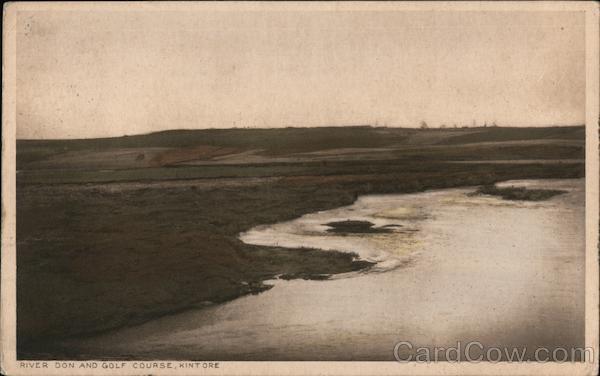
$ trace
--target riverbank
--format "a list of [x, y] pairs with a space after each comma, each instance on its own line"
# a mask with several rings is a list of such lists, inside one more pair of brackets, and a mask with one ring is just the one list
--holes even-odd
[[292, 176], [274, 180], [256, 180], [254, 185], [240, 185], [232, 188], [213, 186], [199, 188], [194, 185], [154, 185], [150, 188], [120, 190], [101, 185], [92, 189], [77, 189], [78, 185], [22, 185], [17, 188], [18, 290], [18, 333], [20, 358], [51, 358], [61, 353], [52, 344], [59, 339], [72, 336], [89, 335], [124, 326], [131, 326], [158, 317], [212, 302], [221, 302], [264, 289], [263, 281], [278, 276], [321, 279], [325, 275], [357, 270], [371, 266], [343, 253], [250, 246], [237, 239], [238, 234], [258, 225], [281, 222], [308, 213], [351, 204], [360, 195], [374, 193], [404, 193], [443, 188], [489, 184], [504, 180], [532, 178], [575, 178], [584, 176], [583, 165], [493, 165], [462, 166], [431, 162], [396, 164], [393, 173], [377, 174]]
[[[477, 187], [432, 190], [420, 193], [360, 196], [352, 205], [307, 214], [292, 220], [253, 228], [239, 238], [251, 244], [296, 247], [300, 244], [319, 249], [349, 251], [358, 250], [363, 258], [377, 261], [377, 265], [368, 271], [335, 277], [327, 281], [298, 280], [272, 281], [274, 288], [254, 296], [250, 295], [227, 303], [167, 316], [138, 326], [119, 329], [93, 338], [65, 340], [62, 345], [81, 359], [99, 357], [145, 360], [241, 360], [258, 361], [313, 360], [393, 361], [393, 345], [403, 340], [419, 346], [447, 348], [477, 340], [484, 346], [521, 349], [524, 359], [533, 359], [535, 348], [575, 348], [584, 346], [584, 276], [585, 248], [584, 179], [503, 181], [500, 185], [554, 188], [566, 192], [544, 201], [514, 201], [492, 196], [471, 195]], [[360, 232], [330, 232], [328, 224], [339, 223], [341, 218], [354, 218], [353, 229], [360, 223]], [[381, 227], [391, 223], [402, 226], [391, 232], [363, 232], [369, 222]], [[407, 348], [401, 348], [403, 359], [411, 355]]]

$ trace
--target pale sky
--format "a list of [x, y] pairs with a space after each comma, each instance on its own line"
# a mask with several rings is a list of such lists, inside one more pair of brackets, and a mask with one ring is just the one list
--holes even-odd
[[169, 129], [199, 128], [373, 125], [416, 127], [422, 119], [432, 126], [489, 122], [510, 126], [572, 125], [585, 123], [585, 29], [583, 12], [545, 12], [285, 11], [258, 11], [248, 12], [195, 10], [189, 11], [66, 12], [62, 11], [19, 12], [17, 40], [17, 138], [75, 138], [129, 135]]

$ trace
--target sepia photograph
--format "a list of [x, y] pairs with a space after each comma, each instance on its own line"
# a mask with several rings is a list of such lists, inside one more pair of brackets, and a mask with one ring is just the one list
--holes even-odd
[[2, 214], [2, 373], [7, 375], [334, 374], [551, 374], [593, 375], [598, 373], [598, 105], [598, 4], [593, 2], [312, 2], [130, 2], [16, 2], [3, 5]]

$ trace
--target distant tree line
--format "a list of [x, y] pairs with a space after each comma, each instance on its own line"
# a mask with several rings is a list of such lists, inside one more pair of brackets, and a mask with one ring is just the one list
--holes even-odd
[[[490, 124], [488, 124], [486, 120], [483, 125], [477, 125], [477, 124], [474, 119], [472, 126], [466, 125], [460, 125], [460, 126], [456, 123], [452, 124], [452, 128], [467, 128], [474, 127], [472, 128], [481, 127], [498, 127], [497, 123], [495, 121]], [[420, 130], [421, 129], [430, 129], [430, 127], [426, 121], [422, 120], [419, 125]], [[442, 123], [443, 124], [439, 125], [439, 129], [445, 129], [450, 127], [446, 124]]]

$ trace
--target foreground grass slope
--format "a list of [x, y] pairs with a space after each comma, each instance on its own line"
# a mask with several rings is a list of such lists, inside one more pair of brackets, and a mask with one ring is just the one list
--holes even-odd
[[[543, 178], [574, 178], [584, 176], [584, 164], [579, 162], [508, 164], [477, 164], [445, 163], [444, 159], [455, 159], [457, 153], [467, 160], [489, 159], [489, 145], [431, 145], [426, 154], [411, 155], [397, 147], [383, 159], [362, 158], [236, 165], [142, 167], [110, 171], [44, 166], [45, 175], [30, 175], [39, 171], [26, 168], [35, 149], [55, 147], [46, 141], [18, 143], [17, 156], [24, 167], [17, 175], [17, 292], [18, 350], [20, 358], [86, 357], [86, 354], [73, 354], [56, 346], [63, 337], [91, 334], [125, 325], [133, 325], [161, 315], [264, 290], [263, 281], [282, 274], [284, 278], [308, 278], [321, 279], [330, 274], [367, 268], [371, 265], [344, 253], [248, 246], [237, 239], [238, 233], [257, 225], [277, 222], [297, 217], [303, 214], [350, 204], [361, 194], [422, 191], [426, 189], [489, 184], [508, 179]], [[519, 158], [536, 159], [542, 154], [557, 160], [561, 155], [576, 159], [583, 158], [583, 151], [568, 138], [562, 139], [536, 139], [534, 144], [521, 145]], [[315, 132], [335, 141], [339, 132], [341, 141], [335, 147], [371, 147], [393, 141], [372, 136], [361, 145], [358, 134], [397, 130], [332, 128], [324, 130], [301, 130], [300, 134]], [[261, 130], [250, 139], [261, 146], [295, 144], [295, 130], [274, 130], [269, 137], [267, 131]], [[110, 149], [111, 145], [130, 142], [120, 138], [106, 141], [60, 141], [60, 147], [87, 154], [85, 147]], [[229, 141], [217, 147], [241, 148], [240, 132], [251, 136], [253, 131], [234, 130]], [[134, 145], [145, 150], [156, 147], [151, 134]], [[394, 141], [407, 148], [409, 138], [399, 130]], [[181, 142], [172, 148], [199, 146], [175, 137], [165, 140]], [[124, 183], [109, 183], [114, 176], [104, 177], [103, 173], [122, 174]], [[317, 146], [297, 142], [296, 150], [312, 150]], [[37, 154], [38, 162], [52, 159], [54, 154]], [[256, 149], [257, 145], [245, 140], [245, 148]], [[572, 146], [576, 149], [564, 155], [564, 145]], [[552, 135], [557, 130], [550, 128], [542, 135]]]

